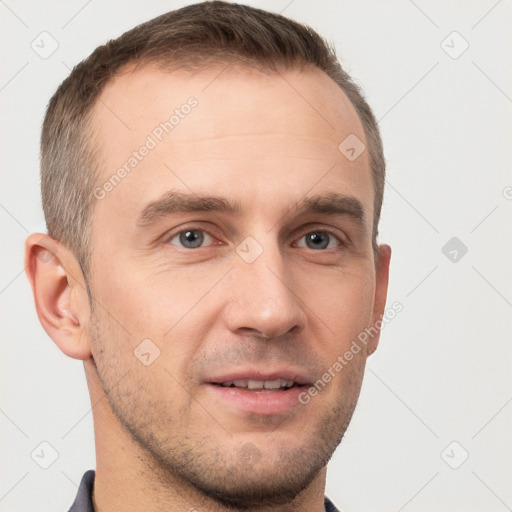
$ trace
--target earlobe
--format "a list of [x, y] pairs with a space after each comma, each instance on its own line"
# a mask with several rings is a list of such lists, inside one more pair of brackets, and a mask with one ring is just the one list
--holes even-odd
[[64, 354], [73, 358], [85, 360], [92, 356], [87, 336], [83, 335], [90, 315], [84, 278], [79, 265], [71, 251], [49, 236], [35, 232], [27, 238], [25, 246], [25, 270], [32, 288], [37, 313], [42, 326]]
[[371, 355], [377, 348], [380, 337], [380, 332], [382, 325], [382, 316], [383, 318], [386, 303], [389, 275], [389, 269], [391, 254], [391, 246], [383, 244], [378, 246], [379, 248], [376, 257], [376, 279], [374, 305], [372, 326], [378, 329], [378, 333], [372, 337], [371, 341], [367, 344], [367, 356]]

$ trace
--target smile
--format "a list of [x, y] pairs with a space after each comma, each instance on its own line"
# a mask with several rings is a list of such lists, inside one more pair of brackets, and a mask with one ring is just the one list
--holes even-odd
[[297, 384], [292, 380], [287, 380], [279, 378], [278, 379], [261, 381], [263, 380], [241, 379], [225, 381], [217, 385], [225, 387], [244, 389], [253, 391], [277, 391], [289, 389]]
[[230, 412], [254, 415], [273, 415], [287, 413], [294, 409], [302, 406], [299, 396], [313, 380], [307, 373], [284, 368], [276, 369], [270, 372], [242, 369], [207, 379], [205, 390], [213, 401], [219, 404], [219, 410]]

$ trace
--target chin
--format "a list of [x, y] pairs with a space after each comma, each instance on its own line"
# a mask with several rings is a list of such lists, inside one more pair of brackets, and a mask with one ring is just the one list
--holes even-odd
[[324, 453], [300, 449], [300, 452], [281, 454], [277, 457], [268, 457], [263, 455], [256, 461], [245, 464], [242, 460], [238, 459], [231, 464], [221, 458], [214, 467], [207, 468], [202, 467], [200, 472], [193, 474], [188, 474], [186, 478], [202, 495], [228, 508], [242, 510], [258, 507], [281, 505], [292, 502], [305, 489], [311, 484], [325, 466], [330, 456]]

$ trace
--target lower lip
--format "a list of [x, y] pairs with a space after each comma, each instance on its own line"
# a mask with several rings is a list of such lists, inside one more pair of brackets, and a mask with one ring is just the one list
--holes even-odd
[[295, 386], [289, 389], [280, 391], [258, 390], [248, 390], [232, 387], [227, 387], [211, 384], [206, 385], [215, 396], [228, 403], [230, 407], [237, 408], [247, 413], [266, 415], [280, 414], [287, 412], [300, 405], [299, 396], [307, 387], [305, 386]]

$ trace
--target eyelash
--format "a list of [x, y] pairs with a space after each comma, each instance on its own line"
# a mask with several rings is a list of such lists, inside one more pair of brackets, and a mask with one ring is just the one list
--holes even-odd
[[[318, 233], [327, 234], [335, 239], [339, 243], [334, 249], [338, 249], [346, 247], [350, 244], [349, 240], [344, 240], [332, 230], [324, 228], [318, 229], [311, 229], [303, 233], [294, 243], [295, 245], [300, 240], [309, 234]], [[216, 241], [216, 237], [207, 230], [205, 228], [193, 227], [188, 227], [165, 237], [164, 242], [170, 244], [173, 239], [180, 236], [180, 235], [189, 231], [195, 231], [204, 233]], [[207, 246], [201, 246], [197, 248], [189, 248], [172, 244], [177, 246], [184, 250], [189, 251], [205, 248], [214, 245], [220, 245], [213, 243]], [[323, 252], [329, 249], [324, 249], [322, 250], [318, 250], [318, 252]]]

